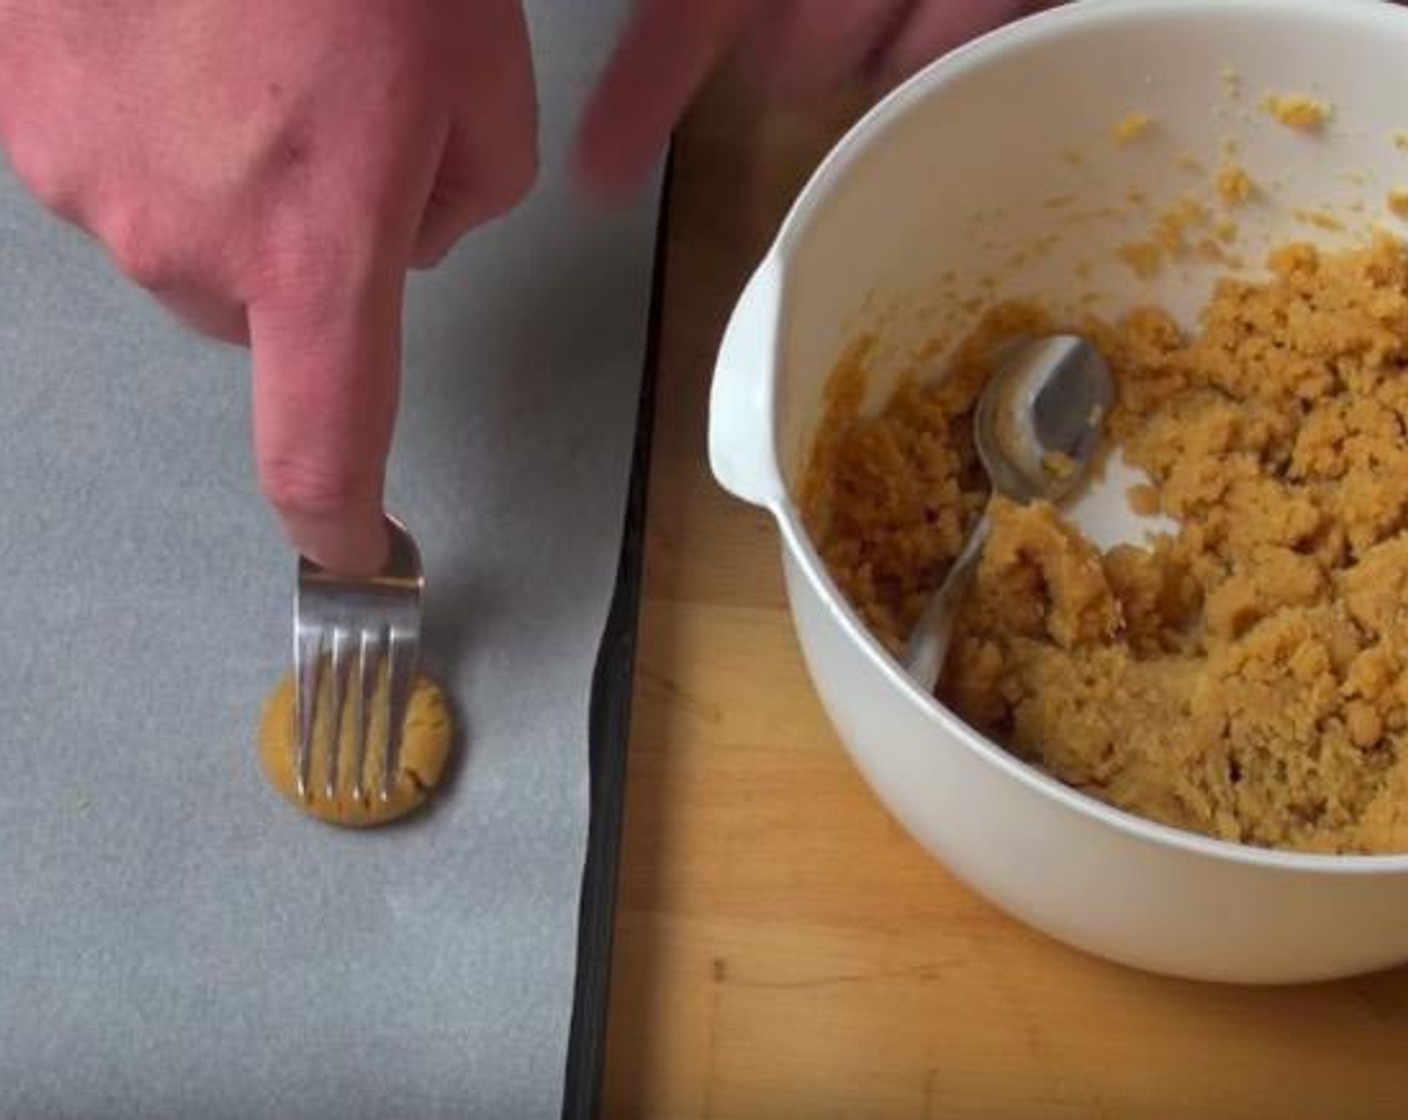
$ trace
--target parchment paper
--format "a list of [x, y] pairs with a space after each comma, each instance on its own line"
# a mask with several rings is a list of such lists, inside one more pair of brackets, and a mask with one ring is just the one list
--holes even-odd
[[392, 471], [390, 505], [417, 533], [429, 576], [427, 665], [452, 692], [462, 733], [460, 761], [439, 807], [413, 825], [366, 835], [338, 832], [298, 815], [265, 787], [252, 744], [260, 704], [289, 659], [293, 558], [255, 492], [248, 443], [246, 355], [183, 334], [79, 235], [44, 216], [0, 174], [0, 1047], [0, 1117], [553, 1117], [560, 1111], [586, 830], [588, 688], [616, 566], [645, 339], [657, 191], [623, 214], [599, 215], [576, 201], [563, 167], [570, 126], [619, 20], [615, 0], [530, 4], [543, 102], [544, 181], [523, 211], [474, 237], [438, 272], [415, 283], [408, 302], [404, 407]]

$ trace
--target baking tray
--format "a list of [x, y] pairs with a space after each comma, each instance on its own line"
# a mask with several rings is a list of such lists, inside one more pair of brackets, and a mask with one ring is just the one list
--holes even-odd
[[[0, 324], [6, 406], [0, 415], [0, 554], [9, 584], [0, 612], [10, 666], [0, 681], [0, 740], [17, 779], [0, 786], [0, 946], [0, 1117], [206, 1117], [430, 1115], [595, 1115], [598, 1103], [648, 446], [649, 391], [637, 386], [658, 299], [658, 208], [636, 211], [632, 307], [593, 354], [581, 354], [575, 328], [599, 329], [600, 262], [626, 243], [608, 222], [566, 255], [552, 228], [489, 231], [469, 249], [526, 277], [547, 258], [568, 278], [527, 311], [566, 309], [555, 337], [485, 335], [488, 346], [527, 347], [532, 360], [512, 377], [473, 380], [425, 356], [452, 331], [463, 354], [485, 357], [474, 328], [516, 316], [526, 293], [511, 283], [481, 291], [488, 309], [461, 300], [455, 284], [424, 285], [410, 347], [420, 402], [462, 396], [456, 410], [419, 407], [406, 417], [407, 447], [421, 456], [398, 484], [436, 572], [433, 655], [464, 690], [469, 742], [453, 796], [396, 835], [355, 837], [312, 826], [263, 789], [249, 743], [254, 705], [285, 662], [291, 572], [275, 530], [249, 484], [241, 356], [177, 334], [148, 300], [96, 266], [93, 248], [25, 206], [0, 209], [9, 285]], [[584, 511], [577, 417], [614, 378], [615, 495]], [[556, 626], [522, 629], [522, 605], [577, 612], [570, 662], [578, 716], [543, 730], [539, 711], [546, 653], [562, 658]], [[596, 533], [598, 599], [585, 607], [555, 566], [571, 543], [545, 554], [539, 529]], [[487, 425], [532, 415], [525, 446], [504, 445], [505, 463], [462, 428], [473, 415]], [[456, 552], [452, 522], [474, 528], [482, 515], [516, 518], [516, 537], [475, 536]], [[580, 805], [581, 841], [559, 840], [547, 789]], [[554, 742], [540, 762], [504, 721], [525, 719]], [[511, 496], [562, 477], [546, 511]], [[506, 711], [495, 690], [526, 673], [522, 704]], [[541, 394], [563, 390], [573, 403], [549, 418]], [[392, 943], [402, 957], [365, 956]], [[592, 282], [573, 306], [571, 283]]]
[[609, 1011], [609, 998], [616, 903], [642, 579], [661, 323], [668, 265], [668, 230], [674, 165], [672, 157], [666, 164], [661, 187], [646, 348], [621, 554], [612, 602], [593, 677], [589, 729], [591, 803], [586, 857], [580, 902], [577, 969], [563, 1099], [562, 1120], [591, 1120], [600, 1115]]

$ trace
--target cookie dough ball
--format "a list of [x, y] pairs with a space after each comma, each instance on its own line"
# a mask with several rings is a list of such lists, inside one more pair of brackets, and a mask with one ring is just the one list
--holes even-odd
[[266, 777], [276, 790], [297, 808], [329, 824], [354, 827], [374, 827], [400, 818], [422, 806], [443, 774], [453, 735], [449, 706], [441, 688], [423, 676], [416, 680], [408, 708], [401, 744], [398, 773], [388, 799], [380, 797], [384, 750], [373, 749], [371, 744], [385, 743], [387, 708], [381, 696], [374, 702], [360, 798], [353, 795], [356, 760], [354, 719], [350, 702], [346, 705], [339, 734], [338, 775], [334, 797], [328, 798], [326, 787], [333, 727], [329, 672], [324, 671], [310, 766], [310, 788], [306, 798], [297, 793], [296, 762], [295, 684], [291, 675], [281, 680], [266, 703], [259, 731], [260, 758]]

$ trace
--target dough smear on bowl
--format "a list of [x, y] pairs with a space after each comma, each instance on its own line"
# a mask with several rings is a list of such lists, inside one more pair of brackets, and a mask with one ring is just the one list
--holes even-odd
[[[1109, 431], [1126, 459], [1151, 480], [1129, 496], [1136, 510], [1166, 514], [1180, 528], [1150, 545], [1100, 551], [1050, 506], [995, 505], [993, 532], [960, 622], [938, 696], [973, 725], [1062, 781], [1116, 806], [1178, 827], [1253, 845], [1333, 853], [1408, 852], [1408, 264], [1402, 244], [1384, 235], [1362, 249], [1331, 255], [1297, 243], [1274, 252], [1264, 281], [1222, 280], [1190, 333], [1157, 308], [1079, 325], [1111, 360], [1120, 390]], [[988, 370], [985, 356], [1001, 338], [1055, 326], [1033, 306], [995, 308], [955, 355], [949, 377], [935, 385], [903, 384], [877, 417], [859, 417], [864, 348], [842, 362], [802, 490], [807, 525], [834, 579], [882, 642], [899, 647], [988, 496], [971, 443], [971, 409]]]

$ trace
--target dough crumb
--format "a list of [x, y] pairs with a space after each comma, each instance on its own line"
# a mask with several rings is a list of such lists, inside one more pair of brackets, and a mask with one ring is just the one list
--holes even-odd
[[1261, 108], [1279, 123], [1293, 129], [1310, 132], [1321, 130], [1332, 114], [1331, 106], [1320, 100], [1301, 94], [1288, 94], [1268, 93], [1261, 101]]
[[1179, 153], [1176, 158], [1176, 165], [1182, 170], [1194, 175], [1203, 175], [1206, 171], [1206, 164], [1192, 152], [1185, 151]]
[[1127, 113], [1111, 126], [1111, 138], [1117, 146], [1124, 146], [1133, 143], [1148, 134], [1155, 124], [1155, 119], [1147, 113], [1135, 110]]
[[1343, 232], [1345, 227], [1342, 221], [1327, 211], [1307, 208], [1296, 208], [1291, 211], [1293, 219], [1302, 224], [1327, 232]]
[[1222, 167], [1217, 175], [1216, 186], [1218, 194], [1224, 203], [1230, 206], [1237, 206], [1248, 201], [1254, 193], [1254, 185], [1248, 173], [1239, 165], [1229, 164]]
[[1162, 270], [1165, 262], [1166, 251], [1159, 243], [1151, 241], [1123, 243], [1117, 250], [1119, 258], [1142, 280], [1154, 279]]
[[1141, 279], [1148, 280], [1157, 276], [1168, 263], [1193, 255], [1220, 263], [1232, 263], [1222, 247], [1231, 239], [1222, 235], [1226, 228], [1224, 223], [1213, 223], [1212, 214], [1207, 205], [1191, 194], [1186, 194], [1156, 215], [1152, 228], [1146, 238], [1125, 243], [1117, 248], [1117, 257]]

